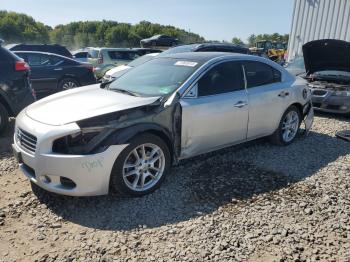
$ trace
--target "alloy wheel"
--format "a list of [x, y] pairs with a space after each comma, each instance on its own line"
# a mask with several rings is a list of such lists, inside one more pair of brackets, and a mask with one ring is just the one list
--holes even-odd
[[71, 89], [77, 87], [77, 84], [71, 81], [68, 81], [64, 83], [63, 88], [64, 89]]
[[283, 118], [282, 131], [282, 137], [285, 143], [286, 142], [287, 143], [293, 140], [295, 137], [298, 131], [299, 127], [299, 114], [295, 111], [291, 111], [286, 114], [284, 120]]
[[140, 192], [145, 191], [155, 186], [160, 179], [163, 175], [165, 167], [165, 158], [164, 153], [160, 147], [154, 144], [146, 143], [138, 146], [130, 152], [125, 161], [123, 167], [123, 179], [127, 187], [132, 190]]

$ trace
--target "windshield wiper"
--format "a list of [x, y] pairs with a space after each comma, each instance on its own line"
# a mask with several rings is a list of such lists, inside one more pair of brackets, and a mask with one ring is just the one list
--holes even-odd
[[113, 89], [109, 88], [109, 90], [118, 92], [126, 94], [133, 96], [139, 96], [137, 93], [127, 90], [124, 89], [114, 88]]

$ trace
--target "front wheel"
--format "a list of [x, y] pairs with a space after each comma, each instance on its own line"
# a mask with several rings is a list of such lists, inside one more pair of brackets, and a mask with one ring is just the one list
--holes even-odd
[[290, 106], [283, 115], [278, 128], [270, 138], [270, 141], [275, 144], [280, 145], [288, 145], [292, 143], [296, 137], [298, 133], [300, 127], [301, 121], [301, 116], [299, 111], [297, 107], [295, 106]]
[[124, 149], [115, 162], [112, 170], [110, 183], [112, 188], [124, 195], [131, 196], [142, 196], [150, 193], [157, 189], [164, 180], [167, 173], [170, 167], [171, 159], [168, 147], [163, 140], [156, 136], [151, 134], [143, 134], [134, 138], [133, 138], [128, 146]]

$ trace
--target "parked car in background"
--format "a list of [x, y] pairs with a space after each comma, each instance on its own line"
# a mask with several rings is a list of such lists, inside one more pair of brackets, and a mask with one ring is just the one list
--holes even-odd
[[34, 51], [51, 53], [56, 54], [70, 58], [73, 58], [72, 54], [69, 51], [66, 47], [56, 44], [14, 44], [12, 45], [8, 45], [7, 48], [12, 51]]
[[5, 48], [1, 47], [1, 41], [0, 44], [0, 132], [4, 130], [8, 124], [9, 117], [15, 117], [23, 108], [32, 103], [35, 99], [33, 91], [30, 84], [29, 74], [30, 72], [28, 64], [21, 59], [17, 56]]
[[102, 78], [105, 73], [110, 69], [116, 66], [126, 64], [140, 56], [137, 50], [135, 50], [128, 48], [90, 48], [88, 51], [88, 62], [92, 64], [95, 68], [95, 73], [98, 79]]
[[179, 44], [179, 40], [176, 38], [170, 36], [164, 35], [156, 35], [146, 39], [142, 39], [140, 42], [140, 46], [143, 47], [153, 47], [158, 46], [167, 47], [174, 46]]
[[131, 49], [137, 51], [138, 55], [141, 56], [148, 54], [155, 53], [161, 53], [162, 51], [162, 50], [150, 48], [133, 48]]
[[73, 58], [75, 60], [79, 62], [88, 62], [88, 51], [86, 50], [80, 50], [72, 52]]
[[[109, 84], [98, 85], [61, 92], [31, 105], [17, 117], [13, 148], [21, 169], [31, 182], [47, 190], [61, 194], [78, 196], [107, 194], [111, 188], [129, 196], [141, 196], [156, 190], [164, 180], [172, 164], [180, 160], [261, 137], [269, 136], [271, 141], [279, 145], [287, 145], [293, 142], [297, 136], [301, 122], [305, 119], [306, 129], [310, 129], [313, 117], [309, 91], [304, 80], [291, 75], [284, 68], [269, 60], [260, 57], [247, 55], [210, 52], [186, 52], [155, 58], [136, 67]], [[28, 136], [32, 141], [30, 145], [21, 143]]]
[[131, 69], [144, 63], [150, 60], [159, 55], [159, 53], [148, 53], [150, 54], [143, 55], [126, 65], [121, 65], [113, 68], [107, 71], [104, 76], [102, 80], [103, 83], [112, 81], [118, 78]]
[[312, 102], [315, 109], [320, 111], [345, 114], [350, 115], [350, 42], [340, 40], [328, 39], [312, 41], [303, 45], [303, 52], [306, 74], [305, 78], [309, 81], [308, 85], [312, 91]]
[[69, 58], [51, 53], [28, 51], [19, 51], [14, 53], [25, 60], [29, 65], [31, 69], [31, 77], [32, 86], [35, 91], [36, 95], [39, 99], [60, 91], [77, 87], [96, 83], [96, 79], [94, 75], [94, 70], [93, 66], [85, 63], [81, 63]]
[[249, 54], [249, 49], [245, 47], [239, 45], [227, 43], [196, 43], [198, 44], [193, 44], [177, 46], [169, 49], [165, 51], [160, 55], [165, 56], [171, 54], [187, 52], [223, 52], [236, 53]]
[[303, 77], [305, 77], [306, 72], [305, 67], [304, 58], [303, 56], [299, 56], [297, 57], [296, 57], [285, 65], [285, 69], [293, 75]]

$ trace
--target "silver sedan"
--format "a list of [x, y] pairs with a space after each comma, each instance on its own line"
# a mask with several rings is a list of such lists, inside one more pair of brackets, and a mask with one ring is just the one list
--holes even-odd
[[302, 79], [294, 77], [277, 64], [260, 57], [238, 54], [201, 52], [196, 53], [180, 53], [157, 58], [136, 67], [111, 83], [104, 84], [64, 91], [41, 100], [26, 108], [17, 118], [13, 149], [23, 173], [34, 183], [47, 190], [61, 194], [77, 196], [107, 194], [111, 189], [130, 196], [140, 196], [152, 192], [160, 186], [172, 164], [180, 160], [261, 137], [269, 137], [272, 142], [279, 145], [288, 145], [296, 139], [300, 125], [304, 120], [307, 130], [312, 126], [313, 113], [310, 101], [310, 92]]

